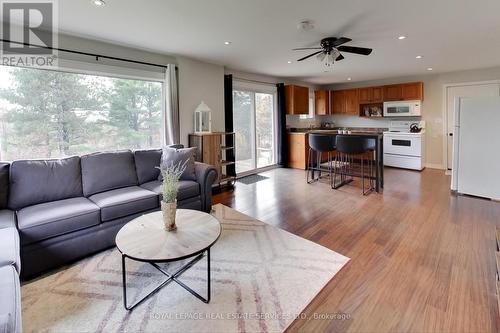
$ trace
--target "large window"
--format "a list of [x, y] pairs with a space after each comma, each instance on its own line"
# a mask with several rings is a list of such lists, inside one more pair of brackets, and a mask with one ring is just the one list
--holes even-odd
[[54, 158], [107, 150], [157, 147], [161, 146], [162, 113], [162, 83], [158, 82], [46, 70], [0, 66], [0, 160], [12, 160], [26, 158]]
[[250, 90], [236, 89], [233, 92], [233, 108], [234, 130], [236, 134], [235, 152], [236, 162], [236, 170], [237, 174], [243, 174], [250, 173], [254, 170], [275, 164], [275, 93], [271, 92], [259, 92]]

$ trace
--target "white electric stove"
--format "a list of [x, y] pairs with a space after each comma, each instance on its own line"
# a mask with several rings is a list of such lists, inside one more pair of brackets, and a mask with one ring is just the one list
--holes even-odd
[[[393, 167], [417, 170], [423, 170], [425, 167], [425, 121], [391, 121], [390, 124], [389, 131], [384, 132], [384, 165]], [[417, 131], [412, 131], [412, 126], [414, 130], [416, 128], [421, 130]]]

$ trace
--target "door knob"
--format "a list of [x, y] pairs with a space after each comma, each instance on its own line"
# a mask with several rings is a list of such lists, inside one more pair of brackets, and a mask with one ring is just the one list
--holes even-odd
[[453, 133], [449, 133], [449, 136], [452, 137], [453, 135]]

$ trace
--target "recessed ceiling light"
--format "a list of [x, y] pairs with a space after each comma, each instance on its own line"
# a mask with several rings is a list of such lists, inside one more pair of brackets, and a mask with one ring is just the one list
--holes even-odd
[[427, 68], [427, 71], [432, 71], [433, 69], [434, 68], [431, 67]]
[[406, 39], [406, 36], [402, 35], [398, 37], [399, 40], [403, 40]]
[[229, 41], [225, 41], [224, 43], [225, 45], [229, 45], [232, 43]]
[[104, 0], [92, 0], [92, 3], [96, 6], [101, 7], [105, 5], [106, 4]]
[[348, 77], [347, 80], [350, 81], [353, 79], [350, 77]]
[[293, 62], [291, 61], [287, 61], [288, 64], [291, 64]]
[[417, 54], [416, 59], [421, 59], [424, 57], [420, 55], [418, 55]]

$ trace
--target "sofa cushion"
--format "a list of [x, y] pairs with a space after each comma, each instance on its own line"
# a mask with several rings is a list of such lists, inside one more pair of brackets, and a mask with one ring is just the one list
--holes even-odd
[[21, 323], [21, 302], [19, 278], [14, 266], [7, 265], [7, 266], [0, 267], [0, 327], [6, 331], [4, 332], [15, 333], [22, 332]]
[[15, 161], [10, 165], [10, 171], [9, 209], [17, 210], [29, 206], [41, 203], [65, 199], [82, 196], [82, 189], [80, 159], [79, 157], [69, 157], [71, 158], [44, 160], [23, 160]]
[[9, 180], [9, 167], [10, 167], [9, 163], [2, 163], [4, 162], [0, 163], [0, 209], [4, 209], [7, 208], [8, 202]]
[[148, 150], [138, 150], [134, 151], [134, 157], [136, 170], [139, 184], [141, 184], [158, 179], [160, 172], [159, 168], [160, 166], [162, 151], [161, 149], [150, 149]]
[[16, 227], [15, 216], [14, 212], [10, 210], [4, 209], [5, 210], [0, 210], [0, 229], [4, 228], [13, 227], [15, 228]]
[[101, 208], [101, 221], [108, 221], [129, 215], [152, 209], [157, 208], [159, 204], [156, 193], [147, 190], [137, 186], [132, 186], [130, 187], [122, 188], [96, 194], [89, 197], [95, 204]]
[[[164, 147], [162, 151], [161, 166], [163, 168], [173, 165], [185, 165], [185, 169], [180, 178], [182, 180], [196, 180], [195, 169], [195, 159], [196, 147], [176, 149], [171, 147]], [[164, 179], [160, 173], [158, 180]]]
[[[190, 198], [195, 197], [200, 195], [200, 186], [197, 182], [186, 180], [180, 180], [178, 188], [177, 200], [179, 201]], [[140, 186], [155, 193], [159, 195], [161, 201], [163, 197], [162, 181], [151, 181]]]
[[99, 207], [86, 198], [80, 197], [41, 204], [27, 207], [20, 210], [17, 215], [18, 221], [18, 226], [21, 236], [21, 241], [23, 245], [29, 244], [46, 239], [99, 224], [100, 222], [99, 213]]
[[13, 265], [16, 269], [19, 274], [20, 270], [20, 252], [19, 237], [17, 229], [15, 227], [6, 228], [0, 229], [0, 267], [7, 265]]
[[137, 178], [133, 154], [129, 149], [125, 151], [107, 152], [85, 155], [81, 157], [82, 173], [83, 192], [86, 197], [90, 196], [94, 194], [120, 188], [137, 185]]

